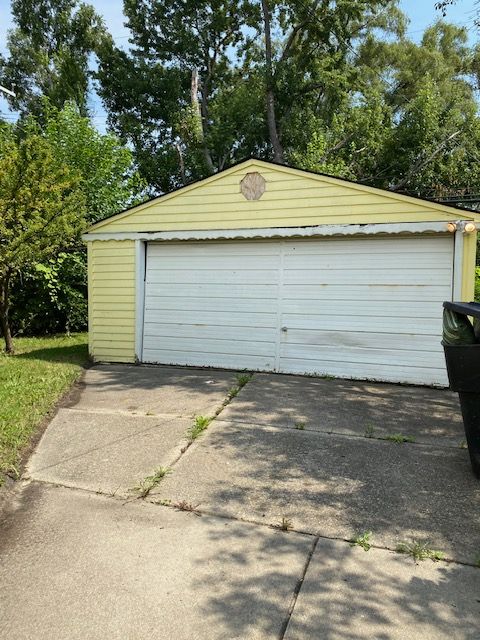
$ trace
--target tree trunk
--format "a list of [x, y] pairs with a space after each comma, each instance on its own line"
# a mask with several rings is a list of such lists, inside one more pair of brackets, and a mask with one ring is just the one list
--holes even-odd
[[262, 0], [262, 6], [265, 36], [265, 57], [266, 79], [266, 107], [267, 121], [270, 141], [272, 145], [274, 156], [274, 161], [283, 164], [284, 162], [284, 151], [280, 140], [276, 118], [274, 82], [272, 67], [272, 49], [271, 40], [270, 13], [267, 0]]
[[192, 70], [191, 85], [191, 104], [199, 120], [201, 131], [201, 144], [202, 150], [206, 164], [210, 173], [213, 174], [215, 170], [214, 164], [209, 150], [206, 143], [206, 132], [208, 125], [208, 116], [207, 99], [206, 95], [208, 88], [207, 86], [202, 87], [202, 98], [201, 105], [198, 98], [199, 84], [199, 78], [197, 69]]
[[0, 282], [0, 325], [5, 343], [5, 352], [9, 354], [14, 354], [14, 346], [9, 321], [9, 282], [10, 274], [7, 273]]

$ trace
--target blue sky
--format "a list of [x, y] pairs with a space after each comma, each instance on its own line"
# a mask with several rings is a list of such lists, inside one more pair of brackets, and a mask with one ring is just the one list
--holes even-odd
[[[418, 40], [427, 26], [436, 20], [441, 15], [434, 8], [435, 0], [401, 0], [400, 5], [410, 19], [408, 33], [412, 39]], [[122, 0], [89, 0], [103, 16], [110, 31], [119, 44], [127, 44], [128, 33], [123, 25]], [[447, 19], [451, 22], [468, 27], [472, 43], [479, 38], [473, 23], [475, 8], [475, 0], [458, 0], [455, 6], [449, 7]], [[0, 52], [5, 52], [5, 41], [7, 30], [11, 24], [10, 13], [10, 4], [8, 0], [1, 0], [0, 5]], [[105, 114], [98, 100], [94, 100], [92, 105], [94, 118], [96, 125], [103, 130], [105, 121]], [[0, 99], [0, 112], [6, 115], [8, 114], [8, 108], [4, 100]]]

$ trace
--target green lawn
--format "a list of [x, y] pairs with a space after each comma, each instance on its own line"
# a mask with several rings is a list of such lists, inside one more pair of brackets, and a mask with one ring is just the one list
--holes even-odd
[[88, 359], [87, 334], [74, 334], [68, 337], [64, 335], [36, 338], [19, 338], [15, 340], [16, 355], [10, 356], [5, 355], [0, 346], [0, 485], [4, 482], [6, 473], [14, 477], [18, 475], [21, 452], [29, 442], [36, 428], [62, 395], [80, 375]]

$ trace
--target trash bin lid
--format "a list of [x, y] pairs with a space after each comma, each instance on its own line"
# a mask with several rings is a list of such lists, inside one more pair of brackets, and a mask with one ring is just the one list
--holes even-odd
[[470, 302], [471, 303], [461, 302], [454, 302], [446, 301], [442, 304], [444, 308], [457, 312], [464, 315], [473, 317], [480, 318], [480, 303]]

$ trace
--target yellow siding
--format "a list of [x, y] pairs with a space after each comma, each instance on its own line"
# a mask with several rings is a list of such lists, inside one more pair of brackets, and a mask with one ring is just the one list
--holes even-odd
[[462, 280], [462, 300], [469, 302], [474, 300], [475, 288], [475, 271], [476, 261], [477, 239], [477, 233], [464, 234], [464, 248], [463, 257]]
[[[309, 174], [301, 171], [252, 160], [219, 174], [121, 214], [94, 226], [89, 232], [149, 232], [156, 231], [304, 226], [323, 224], [387, 223], [400, 222], [422, 222], [476, 218], [475, 215], [413, 198], [343, 181], [339, 179]], [[259, 201], [247, 201], [240, 192], [240, 181], [248, 172], [259, 171], [266, 180], [266, 191]]]
[[95, 241], [88, 244], [89, 298], [89, 347], [92, 358], [97, 361], [135, 362], [135, 241]]

